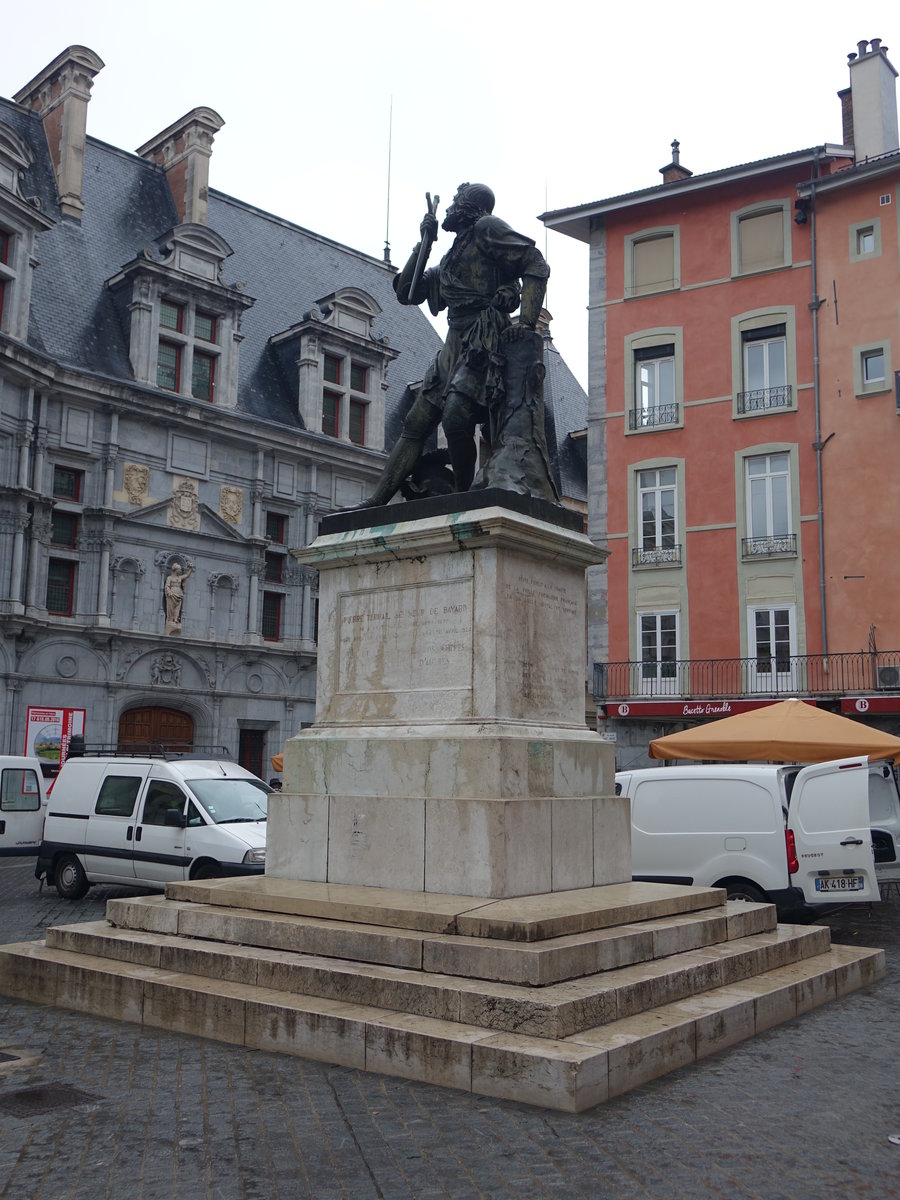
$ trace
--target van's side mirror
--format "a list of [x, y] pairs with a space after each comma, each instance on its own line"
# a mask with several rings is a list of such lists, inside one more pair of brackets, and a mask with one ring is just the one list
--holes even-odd
[[164, 826], [179, 828], [185, 828], [187, 823], [186, 818], [180, 810], [174, 809], [166, 809]]

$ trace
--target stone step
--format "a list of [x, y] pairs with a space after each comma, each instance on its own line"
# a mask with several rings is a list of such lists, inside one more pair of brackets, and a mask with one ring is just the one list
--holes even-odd
[[564, 1111], [580, 1112], [678, 1067], [686, 1065], [867, 984], [884, 975], [884, 952], [839, 946], [747, 979], [714, 987], [705, 993], [570, 1035], [562, 1041], [355, 1004], [81, 954], [35, 942], [0, 947], [0, 990], [7, 995], [259, 1049], [287, 1053], [358, 1069], [409, 1078]]
[[111, 900], [107, 905], [107, 922], [119, 929], [161, 933], [394, 966], [530, 986], [542, 986], [775, 929], [775, 907], [731, 901], [711, 909], [531, 942], [476, 938], [318, 918], [178, 901], [153, 896]]
[[437, 933], [529, 942], [723, 906], [725, 889], [631, 882], [500, 900], [417, 891], [309, 882], [257, 876], [167, 883], [165, 896], [170, 899], [291, 915], [322, 918]]
[[537, 988], [296, 952], [111, 928], [105, 921], [47, 929], [47, 947], [95, 958], [117, 959], [151, 968], [403, 1012], [414, 1015], [549, 1038], [562, 1038], [825, 952], [830, 944], [827, 928], [778, 926], [773, 930]]

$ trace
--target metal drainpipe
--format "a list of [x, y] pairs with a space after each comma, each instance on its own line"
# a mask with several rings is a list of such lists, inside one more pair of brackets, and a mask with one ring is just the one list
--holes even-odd
[[816, 235], [816, 189], [815, 182], [819, 176], [819, 148], [815, 152], [814, 177], [810, 192], [811, 272], [812, 295], [810, 305], [813, 322], [813, 342], [815, 441], [817, 476], [817, 509], [819, 569], [820, 611], [824, 667], [827, 671], [828, 643], [824, 533], [823, 478], [823, 445], [821, 433], [820, 378], [818, 332], [818, 313], [821, 302], [817, 293]]

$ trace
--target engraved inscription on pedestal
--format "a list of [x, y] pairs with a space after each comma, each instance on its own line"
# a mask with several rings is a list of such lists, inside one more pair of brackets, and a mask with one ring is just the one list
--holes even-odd
[[573, 634], [584, 622], [583, 582], [579, 574], [563, 571], [549, 571], [523, 557], [510, 555], [505, 563], [498, 595], [498, 608], [507, 629], [516, 631], [516, 636], [504, 639], [497, 677], [506, 686], [511, 715], [523, 719], [534, 718], [564, 720], [574, 718], [568, 711], [567, 697], [578, 696], [578, 681], [583, 678], [584, 668], [579, 641]]
[[456, 579], [339, 593], [337, 615], [338, 639], [335, 687], [336, 699], [364, 698], [391, 695], [391, 715], [397, 718], [417, 718], [434, 697], [443, 697], [457, 716], [471, 709], [473, 634], [473, 579], [471, 575]]

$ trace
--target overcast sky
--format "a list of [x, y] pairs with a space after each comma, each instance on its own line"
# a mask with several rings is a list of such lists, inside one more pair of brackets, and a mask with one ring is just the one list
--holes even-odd
[[[847, 55], [859, 40], [880, 37], [900, 70], [900, 4], [883, 2], [792, 4], [762, 0], [746, 5], [701, 2], [577, 3], [573, 0], [426, 4], [403, 0], [324, 0], [286, 4], [265, 0], [220, 0], [211, 6], [161, 0], [148, 7], [96, 0], [44, 0], [6, 13], [0, 45], [0, 92], [9, 98], [69, 44], [87, 45], [107, 64], [95, 81], [88, 116], [88, 133], [131, 152], [195, 106], [210, 106], [225, 119], [212, 151], [210, 186], [373, 255], [382, 256], [387, 219], [390, 111], [393, 107], [389, 233], [392, 261], [401, 266], [415, 242], [426, 191], [441, 194], [441, 215], [460, 180], [486, 182], [498, 196], [495, 212], [546, 249], [552, 271], [547, 300], [556, 345], [583, 384], [587, 374], [587, 248], [557, 233], [546, 234], [537, 214], [657, 184], [673, 138], [681, 141], [681, 162], [696, 174], [841, 138], [840, 108], [835, 92], [848, 84]], [[432, 261], [450, 245], [441, 233]]]

